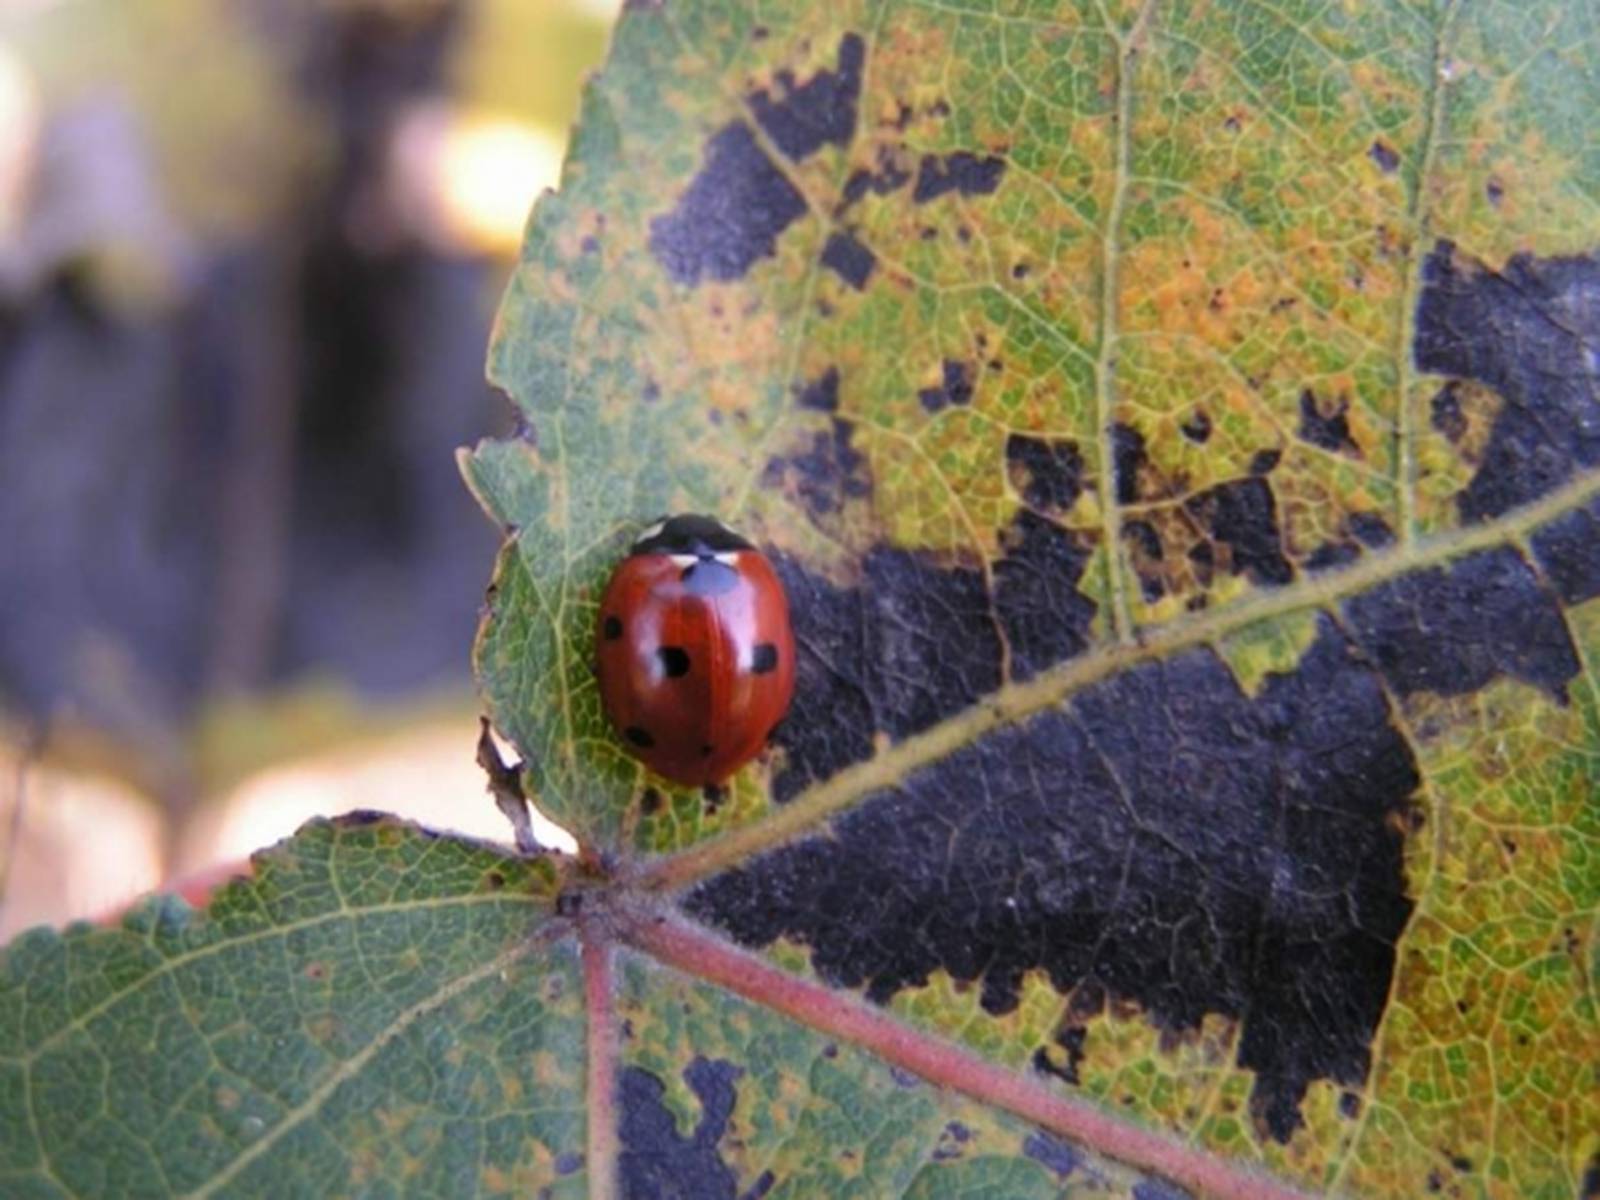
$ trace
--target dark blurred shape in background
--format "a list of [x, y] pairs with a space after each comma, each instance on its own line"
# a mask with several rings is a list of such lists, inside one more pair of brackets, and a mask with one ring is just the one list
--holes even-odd
[[488, 326], [529, 204], [554, 178], [581, 76], [599, 60], [610, 15], [604, 4], [525, 0], [11, 0], [0, 20], [0, 729], [14, 747], [0, 787], [16, 836], [0, 846], [14, 876], [4, 930], [59, 909], [18, 896], [63, 838], [36, 793], [23, 813], [9, 777], [51, 771], [107, 774], [154, 805], [152, 867], [157, 879], [242, 847], [194, 837], [205, 812], [260, 768], [424, 715], [470, 727], [469, 646], [497, 538], [458, 480], [452, 450], [506, 424], [510, 411], [482, 382]]

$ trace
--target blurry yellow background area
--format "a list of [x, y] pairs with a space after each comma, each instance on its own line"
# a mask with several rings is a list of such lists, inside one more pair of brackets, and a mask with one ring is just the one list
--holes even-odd
[[315, 816], [373, 807], [479, 837], [511, 840], [473, 757], [479, 728], [468, 655], [498, 536], [455, 478], [453, 449], [509, 427], [510, 409], [481, 378], [489, 325], [533, 200], [556, 182], [584, 76], [601, 60], [616, 0], [0, 0], [0, 941], [31, 925], [101, 917], [141, 894], [249, 855]]

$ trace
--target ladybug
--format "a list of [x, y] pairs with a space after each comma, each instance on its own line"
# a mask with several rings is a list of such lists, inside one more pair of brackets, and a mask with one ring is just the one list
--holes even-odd
[[711, 517], [686, 514], [663, 520], [644, 532], [612, 575], [599, 606], [596, 640], [600, 691], [608, 718], [635, 755], [660, 775], [687, 786], [719, 785], [762, 750], [789, 706], [794, 689], [795, 655], [786, 595], [768, 559], [749, 542]]

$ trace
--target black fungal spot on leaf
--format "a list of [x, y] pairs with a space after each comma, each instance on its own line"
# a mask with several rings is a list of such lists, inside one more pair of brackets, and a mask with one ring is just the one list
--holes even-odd
[[821, 70], [803, 84], [797, 86], [792, 72], [782, 71], [777, 78], [779, 95], [776, 99], [765, 90], [753, 91], [746, 99], [758, 124], [784, 155], [795, 161], [803, 160], [827, 142], [846, 147], [854, 135], [865, 53], [864, 40], [856, 33], [847, 33], [839, 42], [836, 71]]
[[1372, 142], [1368, 154], [1384, 173], [1393, 173], [1399, 166], [1400, 160], [1396, 151], [1381, 139], [1377, 139]]
[[1577, 468], [1600, 465], [1600, 259], [1593, 255], [1543, 258], [1516, 254], [1500, 272], [1459, 252], [1451, 242], [1439, 241], [1424, 266], [1423, 289], [1418, 305], [1414, 357], [1421, 370], [1480, 381], [1504, 399], [1475, 476], [1456, 498], [1463, 522], [1491, 519], [1543, 495], [1569, 479]]
[[1316, 573], [1347, 565], [1360, 557], [1360, 547], [1353, 542], [1348, 541], [1324, 542], [1303, 562], [1306, 570]]
[[1532, 549], [1542, 569], [1564, 604], [1577, 604], [1600, 595], [1600, 500], [1594, 500], [1587, 506], [1564, 515], [1537, 530], [1532, 539]]
[[911, 179], [911, 173], [900, 166], [887, 148], [880, 148], [878, 152], [878, 166], [875, 172], [860, 167], [850, 175], [845, 184], [838, 212], [842, 213], [865, 197], [869, 192], [880, 196], [888, 194], [905, 186]]
[[704, 277], [726, 281], [742, 277], [758, 259], [774, 255], [777, 237], [808, 210], [804, 198], [761, 149], [749, 127], [736, 120], [721, 129], [708, 143], [701, 168], [672, 211], [651, 221], [649, 242], [652, 253], [675, 282], [694, 286]]
[[1350, 533], [1366, 547], [1374, 549], [1381, 548], [1393, 543], [1394, 535], [1389, 525], [1377, 512], [1359, 511], [1350, 514], [1345, 523]]
[[1196, 444], [1206, 444], [1212, 432], [1212, 424], [1210, 418], [1203, 409], [1196, 408], [1193, 413], [1179, 428], [1185, 437]]
[[971, 364], [957, 360], [945, 359], [942, 365], [942, 378], [939, 386], [920, 390], [917, 397], [923, 408], [931, 414], [951, 405], [964, 405], [970, 403], [974, 392], [974, 372]]
[[1030, 511], [1020, 511], [1002, 538], [1007, 553], [993, 568], [995, 609], [1011, 652], [1012, 678], [1024, 681], [1045, 668], [1081, 653], [1087, 646], [1096, 605], [1078, 587], [1093, 551], [1087, 540]]
[[665, 1083], [655, 1075], [634, 1065], [622, 1068], [618, 1080], [621, 1191], [626, 1200], [661, 1200], [667, 1196], [698, 1200], [752, 1200], [770, 1190], [771, 1180], [764, 1177], [740, 1199], [735, 1172], [723, 1161], [717, 1145], [727, 1131], [736, 1101], [735, 1082], [743, 1072], [728, 1062], [695, 1057], [682, 1076], [701, 1104], [701, 1116], [692, 1134], [680, 1135], [673, 1112], [664, 1104]]
[[1055, 1040], [1065, 1053], [1065, 1061], [1057, 1063], [1048, 1048], [1040, 1047], [1033, 1056], [1033, 1066], [1036, 1071], [1056, 1076], [1069, 1085], [1077, 1086], [1081, 1083], [1079, 1069], [1085, 1057], [1084, 1045], [1088, 1031], [1082, 1026], [1071, 1026], [1059, 1031]]
[[925, 155], [920, 163], [912, 198], [914, 203], [925, 203], [952, 192], [967, 196], [992, 194], [998, 187], [1006, 167], [1004, 159], [993, 156], [979, 157], [967, 151], [959, 151], [942, 158], [932, 155]]
[[1136, 428], [1117, 422], [1111, 429], [1114, 478], [1117, 502], [1124, 504], [1136, 503], [1139, 499], [1139, 473], [1148, 461], [1143, 435]]
[[864, 288], [876, 265], [876, 256], [849, 231], [838, 231], [830, 235], [821, 256], [821, 263], [858, 291]]
[[982, 572], [966, 569], [944, 569], [911, 552], [878, 547], [861, 564], [861, 581], [856, 587], [838, 588], [779, 554], [773, 561], [788, 594], [797, 648], [795, 696], [790, 712], [774, 741], [786, 749], [785, 765], [774, 781], [774, 797], [785, 802], [811, 781], [827, 778], [849, 763], [871, 757], [875, 730], [901, 739], [974, 702], [1000, 685], [1000, 646]]
[[1029, 505], [1040, 511], [1063, 514], [1072, 508], [1081, 493], [1084, 463], [1076, 442], [1068, 439], [1048, 439], [1013, 433], [1007, 439], [1005, 450], [1009, 476], [1013, 485]]
[[1581, 1182], [1579, 1194], [1581, 1200], [1600, 1200], [1600, 1150], [1590, 1157]]
[[1310, 389], [1304, 389], [1299, 396], [1300, 415], [1299, 436], [1306, 441], [1323, 449], [1361, 456], [1360, 448], [1351, 435], [1347, 415], [1349, 404], [1349, 396], [1340, 396], [1329, 412], [1323, 410], [1327, 408]]
[[1444, 436], [1453, 444], [1459, 443], [1468, 431], [1468, 422], [1460, 403], [1457, 386], [1452, 382], [1443, 388], [1432, 398], [1430, 422], [1433, 428]]
[[1026, 972], [1041, 969], [1059, 991], [1136, 1002], [1162, 1030], [1193, 1031], [1210, 1012], [1240, 1021], [1237, 1065], [1256, 1074], [1251, 1109], [1268, 1133], [1282, 1142], [1300, 1125], [1299, 1104], [1313, 1079], [1360, 1086], [1391, 984], [1397, 941], [1409, 917], [1399, 816], [1409, 810], [1420, 776], [1373, 669], [1324, 616], [1315, 641], [1292, 671], [1270, 675], [1252, 699], [1210, 649], [1137, 666], [1085, 689], [1066, 705], [996, 732], [834, 819], [828, 833], [779, 848], [699, 885], [686, 902], [691, 912], [753, 948], [787, 937], [810, 947], [814, 969], [836, 986], [861, 987], [879, 1004], [943, 968], [959, 981], [981, 981], [981, 1004], [994, 1015], [1015, 1009]]
[[1043, 1165], [1060, 1179], [1064, 1179], [1080, 1166], [1082, 1161], [1076, 1150], [1069, 1144], [1047, 1133], [1036, 1132], [1029, 1135], [1023, 1143], [1023, 1154]]
[[996, 592], [991, 600], [980, 570], [943, 566], [910, 552], [880, 547], [865, 555], [857, 585], [840, 589], [782, 554], [772, 558], [789, 596], [797, 650], [795, 698], [789, 715], [772, 739], [786, 750], [784, 767], [773, 782], [776, 799], [786, 802], [806, 786], [872, 754], [875, 731], [900, 740], [976, 702], [1001, 684], [1001, 630], [1010, 648], [1013, 675], [1023, 679], [1085, 649], [1095, 608], [1092, 600], [1076, 589], [1092, 551], [1081, 536], [1023, 511], [1001, 537], [1008, 552], [993, 568]]
[[1180, 1187], [1165, 1181], [1146, 1180], [1135, 1184], [1132, 1193], [1133, 1200], [1193, 1200], [1192, 1194]]
[[1247, 575], [1253, 582], [1279, 587], [1293, 579], [1293, 568], [1284, 555], [1276, 519], [1275, 500], [1271, 487], [1263, 477], [1253, 477], [1221, 484], [1186, 501], [1185, 509], [1216, 540], [1230, 547], [1233, 573]]
[[1164, 558], [1164, 548], [1158, 532], [1151, 523], [1140, 519], [1125, 522], [1122, 531], [1123, 538], [1131, 553], [1131, 564], [1140, 583], [1141, 595], [1146, 603], [1154, 603], [1167, 593], [1166, 583], [1158, 567]]
[[838, 409], [840, 373], [837, 367], [830, 366], [816, 379], [806, 383], [798, 390], [797, 401], [800, 407], [827, 412], [834, 412]]
[[839, 511], [846, 499], [866, 497], [872, 490], [865, 457], [851, 445], [855, 425], [849, 421], [835, 416], [831, 421], [828, 430], [815, 433], [810, 448], [787, 457], [776, 456], [769, 460], [763, 475], [764, 482], [769, 488], [791, 484], [814, 521]]
[[1542, 688], [1565, 703], [1568, 683], [1580, 670], [1575, 648], [1554, 596], [1541, 586], [1530, 565], [1512, 548], [1500, 547], [1469, 554], [1443, 567], [1415, 571], [1350, 599], [1342, 607], [1358, 641], [1397, 693], [1404, 697], [1421, 690], [1449, 696], [1472, 693], [1502, 674]]
[[1252, 458], [1249, 469], [1250, 474], [1256, 476], [1265, 476], [1275, 469], [1281, 461], [1282, 453], [1280, 449], [1273, 448], [1257, 452]]

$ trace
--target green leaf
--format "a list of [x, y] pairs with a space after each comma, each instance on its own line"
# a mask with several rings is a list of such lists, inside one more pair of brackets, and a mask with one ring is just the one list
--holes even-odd
[[[199, 915], [175, 898], [156, 899], [131, 913], [119, 928], [30, 932], [0, 956], [0, 1189], [7, 1196], [118, 1196], [371, 1193], [508, 1194], [572, 1174], [583, 1147], [581, 987], [572, 950], [537, 935], [555, 889], [552, 868], [368, 814], [308, 825], [295, 839], [255, 857], [253, 877], [230, 885]], [[581, 1178], [552, 1194], [583, 1195]]]

